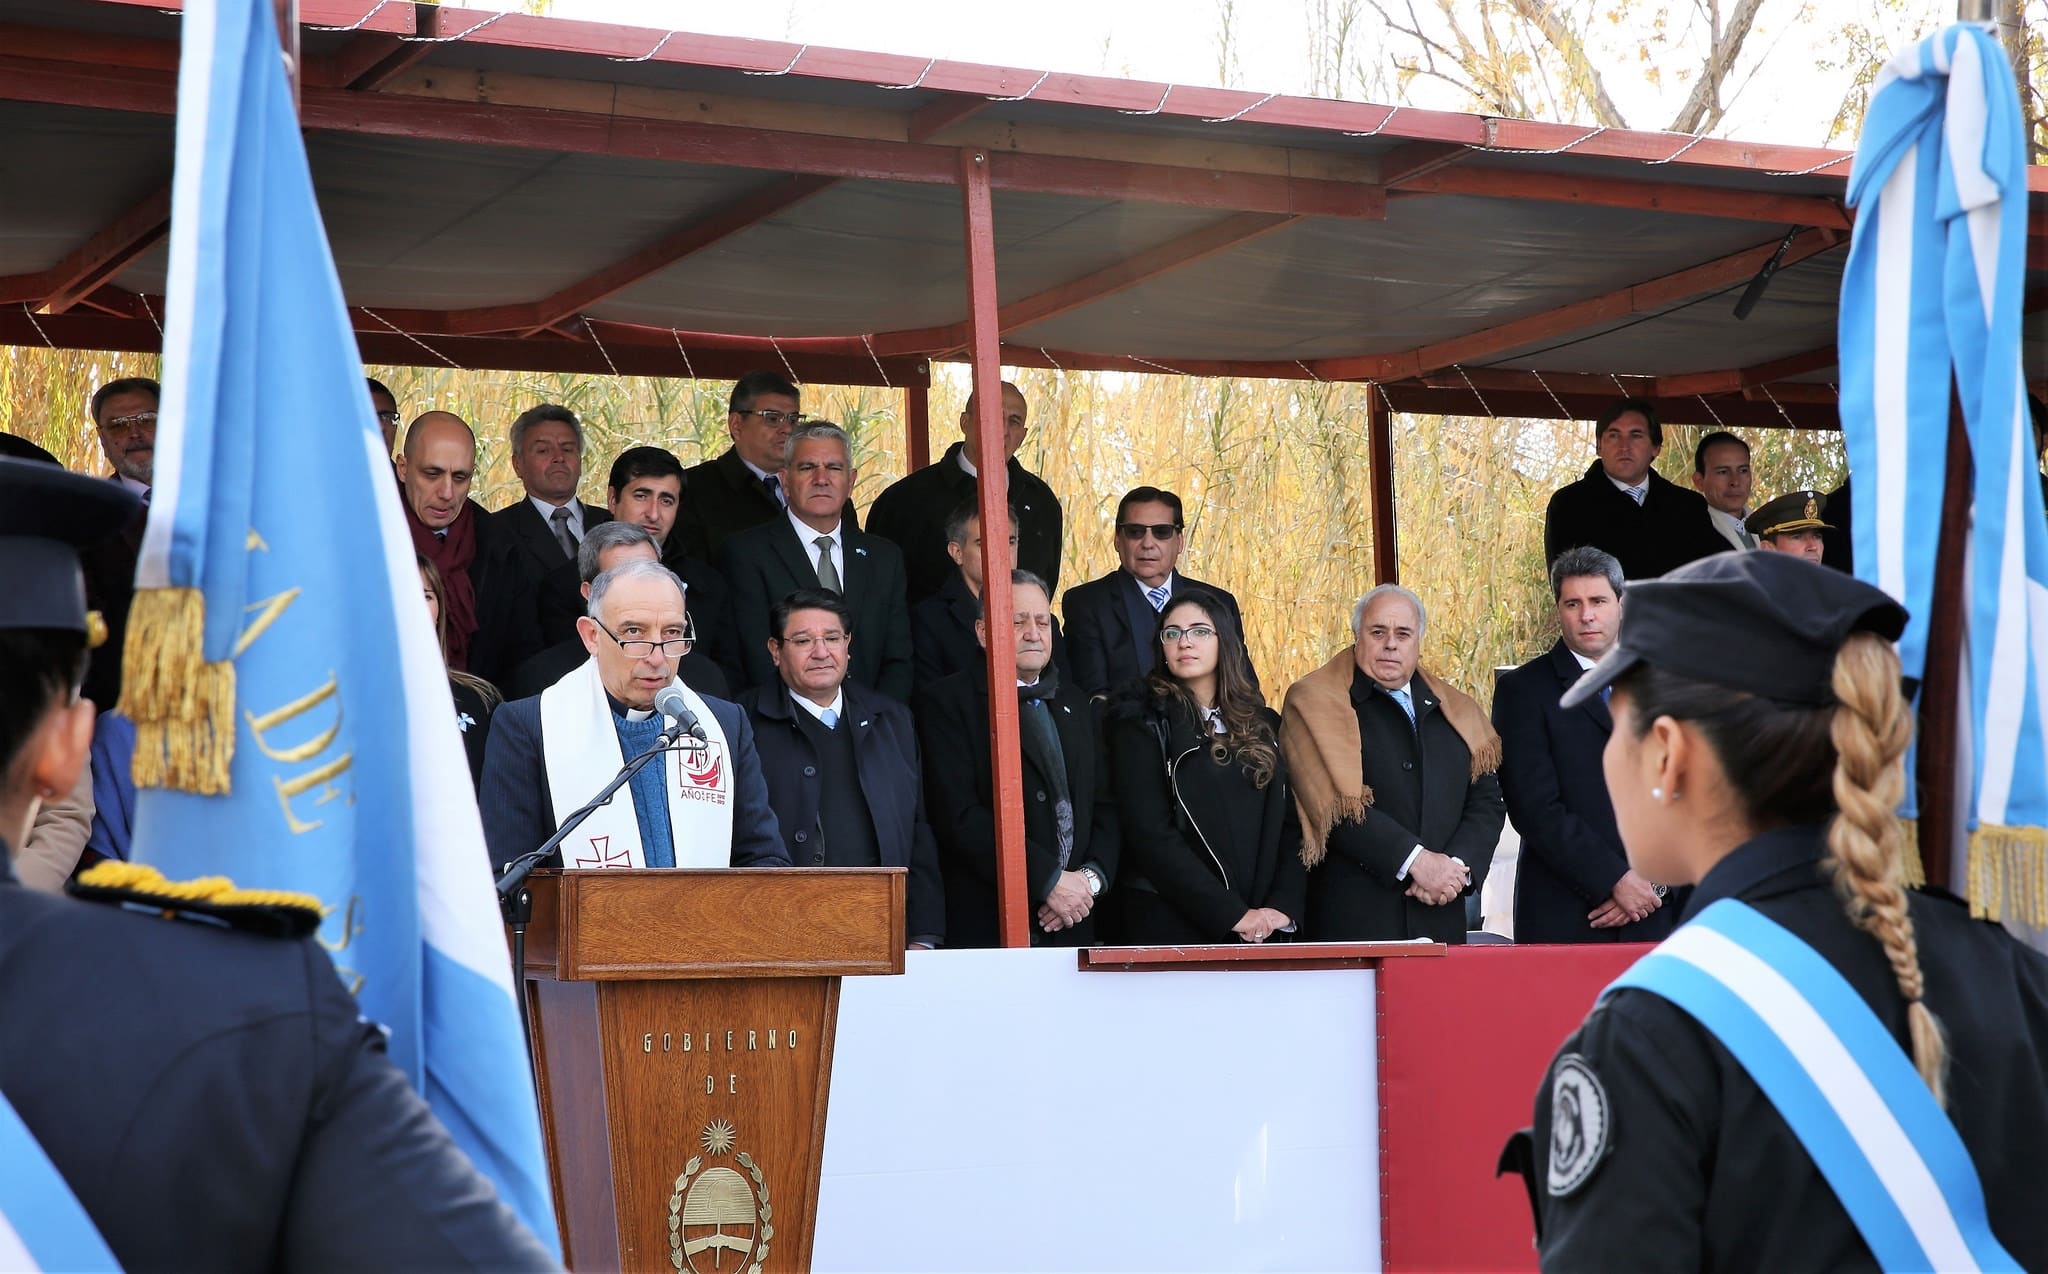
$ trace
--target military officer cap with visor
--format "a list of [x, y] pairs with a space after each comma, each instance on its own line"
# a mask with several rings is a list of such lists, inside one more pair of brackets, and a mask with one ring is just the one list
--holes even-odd
[[1908, 612], [1884, 592], [1842, 572], [1785, 554], [1728, 552], [1702, 558], [1655, 579], [1629, 584], [1625, 619], [1613, 647], [1563, 695], [1562, 707], [1573, 707], [1597, 695], [1638, 664], [1645, 663], [1691, 679], [1791, 706], [1824, 707], [1833, 703], [1832, 678], [1837, 652], [1852, 633], [1868, 630], [1894, 642], [1904, 629]]
[[32, 460], [0, 458], [0, 629], [31, 629], [79, 632], [95, 643], [104, 636], [104, 627], [88, 614], [81, 561], [82, 552], [123, 532], [140, 504], [139, 498], [120, 483], [87, 477]]
[[1744, 527], [1753, 537], [1766, 538], [1793, 531], [1835, 529], [1823, 520], [1827, 499], [1826, 495], [1810, 489], [1788, 493], [1766, 503], [1744, 520]]

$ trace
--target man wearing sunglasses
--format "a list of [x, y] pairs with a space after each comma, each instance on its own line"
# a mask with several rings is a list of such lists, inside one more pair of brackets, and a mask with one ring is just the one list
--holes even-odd
[[1240, 632], [1245, 629], [1235, 597], [1220, 586], [1178, 575], [1175, 568], [1185, 542], [1183, 506], [1177, 493], [1143, 485], [1127, 493], [1120, 502], [1112, 537], [1120, 566], [1097, 579], [1070, 589], [1064, 598], [1070, 685], [1091, 697], [1106, 693], [1111, 687], [1142, 677], [1153, 665], [1158, 617], [1180, 587], [1199, 587], [1214, 593], [1228, 609]]
[[[725, 452], [686, 470], [681, 507], [677, 514], [673, 536], [679, 552], [704, 561], [715, 561], [722, 543], [737, 532], [785, 517], [789, 502], [779, 475], [790, 430], [804, 419], [800, 406], [800, 389], [781, 373], [759, 369], [738, 379], [730, 395], [727, 426], [733, 444]], [[842, 511], [846, 526], [859, 529], [850, 498]]]

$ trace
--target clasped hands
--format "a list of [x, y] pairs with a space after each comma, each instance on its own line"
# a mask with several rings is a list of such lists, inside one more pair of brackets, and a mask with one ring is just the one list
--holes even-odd
[[1044, 902], [1038, 908], [1036, 918], [1042, 930], [1049, 933], [1077, 925], [1090, 914], [1094, 900], [1086, 877], [1081, 871], [1063, 871]]
[[1233, 927], [1233, 932], [1247, 942], [1262, 943], [1274, 933], [1289, 928], [1293, 922], [1286, 914], [1272, 908], [1252, 908]]
[[1447, 905], [1460, 897], [1471, 881], [1469, 868], [1458, 859], [1424, 848], [1416, 856], [1408, 871], [1407, 895], [1433, 906]]
[[1630, 869], [1616, 883], [1609, 898], [1588, 914], [1588, 920], [1593, 929], [1615, 927], [1643, 919], [1663, 905], [1663, 899], [1650, 882]]

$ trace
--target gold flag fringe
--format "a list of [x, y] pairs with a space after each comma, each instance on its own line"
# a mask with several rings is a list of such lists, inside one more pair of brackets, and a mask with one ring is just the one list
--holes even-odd
[[205, 619], [203, 594], [195, 588], [143, 589], [135, 594], [127, 625], [123, 658], [123, 686], [119, 709], [135, 723], [137, 736], [132, 775], [138, 787], [166, 788], [211, 795], [227, 794], [234, 741], [235, 676], [232, 661], [205, 662], [203, 650]]
[[1995, 921], [2013, 919], [2038, 928], [2048, 927], [2048, 828], [1985, 825], [1972, 832], [1969, 847], [1969, 895], [1973, 915]]
[[1906, 886], [1912, 888], [1922, 888], [1927, 884], [1923, 858], [1920, 851], [1917, 820], [1901, 820], [1902, 836], [1901, 848], [1903, 880]]

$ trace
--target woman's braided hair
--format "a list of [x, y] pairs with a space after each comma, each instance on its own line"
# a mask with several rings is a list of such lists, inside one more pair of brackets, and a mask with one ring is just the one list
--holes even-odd
[[1881, 943], [1907, 1007], [1909, 1031], [1915, 1065], [1939, 1102], [1945, 1099], [1946, 1044], [1938, 1022], [1924, 1002], [1924, 981], [1904, 887], [1902, 830], [1895, 812], [1904, 790], [1903, 755], [1911, 733], [1911, 716], [1901, 691], [1900, 666], [1891, 645], [1875, 632], [1853, 632], [1836, 654], [1831, 685], [1836, 704], [1823, 707], [1789, 706], [1640, 664], [1614, 683], [1628, 693], [1639, 738], [1660, 715], [1691, 722], [1714, 750], [1753, 832], [1806, 823], [1828, 822], [1829, 872], [1852, 920]]

